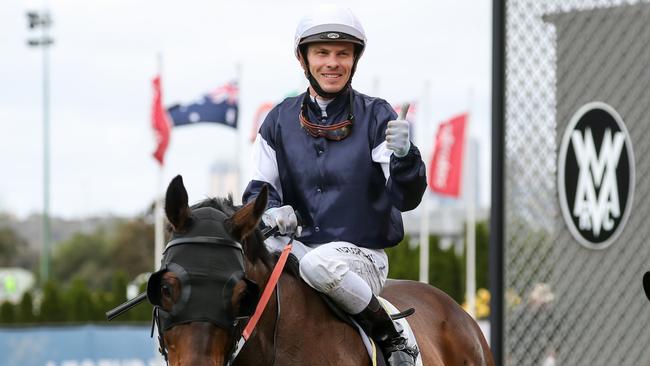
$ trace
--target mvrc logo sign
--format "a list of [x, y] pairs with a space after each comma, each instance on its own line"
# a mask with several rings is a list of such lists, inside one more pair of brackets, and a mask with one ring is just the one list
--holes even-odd
[[621, 232], [630, 214], [632, 203], [635, 179], [634, 158], [630, 137], [621, 117], [610, 105], [600, 102], [592, 102], [583, 106], [574, 114], [565, 131], [559, 151], [558, 180], [559, 199], [564, 219], [575, 239], [583, 245], [592, 249], [602, 249], [611, 245]]

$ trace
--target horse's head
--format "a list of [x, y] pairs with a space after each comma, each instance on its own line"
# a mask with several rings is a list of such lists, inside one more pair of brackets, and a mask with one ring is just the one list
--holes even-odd
[[166, 194], [165, 211], [171, 227], [171, 238], [164, 251], [160, 270], [151, 275], [147, 288], [147, 297], [156, 309], [155, 317], [162, 339], [162, 347], [167, 349], [170, 365], [222, 365], [231, 348], [236, 319], [251, 315], [257, 302], [259, 291], [257, 285], [245, 277], [245, 265], [251, 261], [244, 254], [243, 243], [254, 233], [266, 206], [267, 190], [263, 189], [256, 200], [236, 211], [229, 200], [207, 200], [190, 208], [188, 204], [188, 196], [181, 177], [177, 176], [170, 184]]

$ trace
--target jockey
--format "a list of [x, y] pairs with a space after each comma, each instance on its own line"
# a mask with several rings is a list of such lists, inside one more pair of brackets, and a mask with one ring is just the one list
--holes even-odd
[[[300, 275], [311, 287], [325, 294], [352, 316], [381, 347], [391, 365], [414, 365], [417, 351], [406, 348], [406, 339], [376, 298], [381, 291], [388, 275], [388, 260], [384, 249], [398, 244], [403, 238], [403, 225], [400, 211], [412, 210], [419, 204], [426, 187], [425, 167], [418, 149], [409, 139], [408, 121], [397, 119], [397, 115], [385, 100], [365, 95], [351, 88], [351, 81], [366, 45], [366, 35], [360, 23], [350, 10], [333, 7], [322, 7], [299, 22], [295, 37], [295, 54], [309, 82], [308, 90], [299, 96], [287, 98], [270, 111], [260, 129], [253, 146], [253, 177], [242, 196], [244, 204], [253, 199], [266, 183], [269, 187], [269, 202], [263, 218], [265, 224], [277, 227], [283, 236], [267, 239], [266, 243], [272, 250], [281, 249], [292, 234], [301, 239], [294, 241], [293, 252], [300, 260]], [[297, 215], [301, 217], [302, 226], [298, 228]]]

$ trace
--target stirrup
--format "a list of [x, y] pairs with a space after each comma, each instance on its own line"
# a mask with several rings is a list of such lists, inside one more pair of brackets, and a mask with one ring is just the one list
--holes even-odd
[[390, 354], [386, 361], [389, 366], [416, 366], [416, 360], [417, 356], [415, 356], [407, 350], [397, 351]]
[[417, 346], [409, 347], [407, 345], [407, 340], [403, 337], [400, 336], [400, 340], [393, 340], [394, 343], [383, 349], [382, 350], [384, 353], [386, 361], [389, 366], [415, 366], [416, 362], [419, 352]]
[[385, 358], [389, 366], [414, 366], [418, 356], [419, 351], [416, 345], [409, 347], [407, 343], [408, 341], [403, 335], [404, 330], [401, 324], [397, 322], [393, 322], [397, 335], [392, 338], [388, 339], [380, 346], [384, 352]]
[[[419, 352], [416, 347], [408, 347], [407, 340], [403, 335], [404, 330], [400, 323], [393, 320], [386, 310], [380, 303], [378, 299], [373, 295], [369, 303], [364, 310], [352, 316], [371, 339], [373, 339], [383, 354], [390, 366], [414, 366]], [[404, 312], [396, 314], [398, 318], [411, 315], [414, 310], [410, 309]]]

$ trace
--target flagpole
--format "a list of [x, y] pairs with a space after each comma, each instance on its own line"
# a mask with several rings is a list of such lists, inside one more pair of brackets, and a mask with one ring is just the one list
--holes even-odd
[[[475, 174], [474, 147], [468, 130], [466, 130], [465, 137], [465, 151], [463, 155], [465, 156], [465, 165], [466, 197], [465, 201], [466, 205], [466, 246], [466, 297], [468, 312], [472, 317], [476, 317], [476, 259], [475, 208]], [[466, 129], [470, 127], [470, 121], [472, 114], [472, 92], [470, 89], [469, 98], [469, 104], [467, 118]]]
[[[163, 229], [163, 199], [161, 191], [163, 176], [163, 164], [161, 164], [158, 173], [154, 210], [155, 228], [155, 236], [154, 271], [155, 271], [161, 266], [164, 236]], [[163, 364], [163, 358], [161, 354], [157, 352], [160, 347], [158, 338], [154, 343], [154, 345], [156, 364]], [[156, 328], [159, 326], [155, 323]], [[154, 329], [157, 333], [158, 329]]]
[[241, 83], [242, 65], [241, 61], [238, 61], [235, 65], [235, 74], [237, 89], [237, 125], [235, 133], [236, 135], [235, 150], [236, 154], [237, 168], [236, 182], [233, 194], [233, 203], [239, 203], [242, 196], [242, 189], [241, 185], [243, 181], [242, 156], [241, 147], [242, 145], [240, 141], [242, 137], [240, 131], [242, 130], [241, 125], [241, 97], [239, 92]]
[[[156, 183], [154, 211], [155, 227], [154, 265], [153, 267], [155, 271], [159, 268], [162, 258], [164, 235], [163, 225], [164, 227], [163, 208], [162, 185], [164, 170], [164, 166], [162, 162], [159, 165], [158, 175]], [[161, 85], [162, 83], [162, 54], [158, 53], [157, 57], [158, 65], [158, 76], [159, 74]]]
[[[419, 281], [425, 283], [429, 283], [429, 255], [430, 251], [429, 246], [430, 226], [429, 228], [430, 212], [430, 195], [427, 189], [424, 194], [423, 199], [423, 204], [421, 205], [419, 241], [420, 245], [419, 256]], [[429, 125], [429, 101], [430, 83], [427, 79], [424, 86], [424, 90], [419, 104], [420, 108], [419, 116], [420, 120], [419, 127], [419, 143], [425, 165], [428, 164], [428, 157], [431, 153], [431, 139]], [[429, 171], [428, 166], [425, 171]]]
[[[162, 260], [162, 255], [164, 243], [164, 229], [163, 202], [162, 185], [164, 174], [164, 166], [162, 158], [159, 165], [158, 175], [156, 181], [154, 208], [154, 229], [155, 233], [154, 242], [154, 259], [153, 268], [155, 272], [160, 267]], [[158, 51], [157, 58], [158, 75], [160, 82], [160, 90], [162, 91], [162, 79], [163, 68], [162, 53]], [[156, 364], [162, 364], [164, 361], [162, 355], [157, 351], [160, 347], [158, 338], [154, 343], [154, 345]], [[161, 93], [161, 104], [163, 103], [162, 98], [162, 92]], [[156, 328], [155, 332], [159, 332]]]
[[163, 247], [164, 237], [164, 232], [163, 228], [164, 224], [163, 205], [163, 199], [161, 189], [163, 178], [163, 168], [161, 164], [158, 172], [157, 183], [154, 212], [155, 216], [155, 242], [154, 265], [153, 267], [155, 271], [159, 268], [162, 258]]

